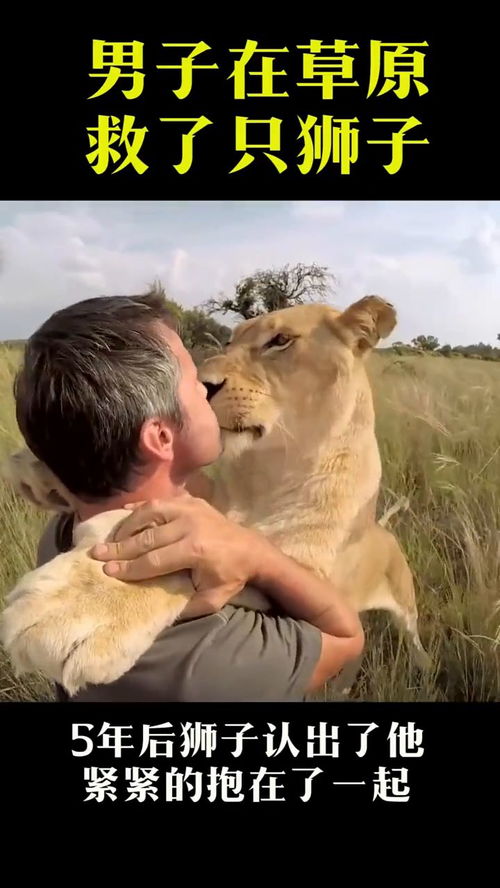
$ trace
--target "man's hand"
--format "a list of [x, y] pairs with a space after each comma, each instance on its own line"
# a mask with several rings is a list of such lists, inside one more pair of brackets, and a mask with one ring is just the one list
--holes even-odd
[[154, 501], [129, 507], [133, 510], [120, 527], [112, 543], [96, 545], [91, 551], [92, 557], [105, 562], [104, 572], [125, 581], [144, 580], [190, 568], [193, 583], [197, 591], [196, 603], [189, 607], [189, 611], [215, 611], [240, 592], [256, 573], [263, 550], [269, 543], [257, 533], [233, 523], [203, 500], [184, 494], [169, 501]]
[[193, 583], [197, 591], [183, 612], [184, 619], [218, 611], [249, 582], [264, 590], [291, 617], [308, 621], [319, 629], [321, 636], [321, 654], [311, 679], [310, 690], [318, 687], [361, 653], [364, 645], [364, 635], [359, 617], [333, 583], [327, 582], [286, 555], [259, 533], [232, 523], [205, 501], [184, 494], [167, 502], [159, 501], [131, 506], [131, 515], [123, 523], [115, 536], [115, 542], [95, 546], [90, 552], [95, 558], [106, 562], [104, 572], [124, 580], [143, 580], [190, 568]]

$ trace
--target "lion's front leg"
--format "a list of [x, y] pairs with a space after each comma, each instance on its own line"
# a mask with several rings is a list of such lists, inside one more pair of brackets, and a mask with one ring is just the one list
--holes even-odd
[[17, 495], [29, 501], [40, 509], [54, 512], [75, 512], [73, 497], [45, 464], [38, 460], [28, 448], [24, 448], [8, 457], [0, 466], [0, 473], [3, 478], [14, 490]]

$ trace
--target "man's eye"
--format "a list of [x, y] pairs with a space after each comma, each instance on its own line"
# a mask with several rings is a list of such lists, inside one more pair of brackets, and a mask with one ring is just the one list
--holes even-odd
[[292, 337], [288, 336], [285, 334], [279, 333], [266, 343], [264, 347], [265, 349], [276, 348], [283, 348], [287, 346], [292, 344], [293, 340]]

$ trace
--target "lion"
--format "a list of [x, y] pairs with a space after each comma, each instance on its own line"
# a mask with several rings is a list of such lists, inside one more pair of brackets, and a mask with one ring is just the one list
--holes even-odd
[[[298, 305], [239, 323], [227, 347], [204, 362], [198, 372], [220, 425], [223, 449], [215, 477], [200, 476], [206, 500], [232, 520], [260, 531], [285, 553], [319, 575], [335, 582], [358, 613], [380, 608], [390, 613], [403, 631], [422, 669], [430, 663], [419, 636], [417, 606], [412, 573], [397, 538], [375, 518], [381, 479], [381, 461], [375, 431], [375, 412], [365, 361], [379, 341], [392, 333], [398, 319], [393, 305], [371, 294], [340, 311], [327, 304]], [[178, 620], [194, 592], [189, 570], [142, 582], [126, 582], [107, 576], [88, 552], [95, 543], [111, 540], [128, 512], [114, 509], [80, 523], [73, 531], [73, 548], [23, 576], [11, 592], [1, 619], [0, 637], [18, 673], [38, 670], [73, 694], [89, 684], [111, 683], [129, 670], [161, 631]], [[3, 473], [16, 492], [44, 509], [73, 512], [72, 497], [51, 471], [26, 449], [8, 459]], [[265, 611], [271, 604], [261, 591], [248, 587], [233, 600], [235, 604]]]

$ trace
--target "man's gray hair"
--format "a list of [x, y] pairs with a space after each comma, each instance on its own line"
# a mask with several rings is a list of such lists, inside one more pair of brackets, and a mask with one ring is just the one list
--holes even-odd
[[164, 335], [164, 325], [175, 328], [175, 320], [161, 291], [155, 289], [143, 296], [98, 297], [75, 304], [53, 314], [27, 341], [23, 365], [15, 382], [16, 412], [20, 429], [33, 453], [44, 462], [73, 494], [87, 501], [100, 500], [127, 489], [133, 469], [140, 469], [138, 446], [140, 432], [145, 419], [158, 417], [169, 421], [178, 428], [182, 426], [182, 412], [178, 397], [179, 365]]

